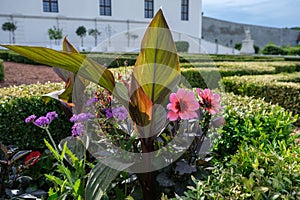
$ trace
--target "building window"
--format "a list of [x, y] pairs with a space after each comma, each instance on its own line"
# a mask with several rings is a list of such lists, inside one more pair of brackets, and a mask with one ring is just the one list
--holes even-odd
[[46, 12], [53, 12], [58, 13], [58, 0], [43, 0], [43, 11]]
[[154, 9], [153, 10], [154, 5], [153, 0], [144, 0], [145, 14], [145, 18], [151, 18], [153, 17], [153, 13]]
[[107, 16], [111, 16], [111, 0], [100, 0], [100, 15]]
[[181, 0], [181, 20], [188, 21], [189, 19], [189, 11], [188, 13], [189, 9], [189, 0]]

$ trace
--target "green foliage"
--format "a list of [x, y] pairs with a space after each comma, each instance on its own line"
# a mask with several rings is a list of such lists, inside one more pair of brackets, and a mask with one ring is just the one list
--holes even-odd
[[290, 47], [290, 46], [282, 48], [287, 52], [287, 55], [300, 55], [300, 46], [298, 45], [299, 46]]
[[176, 41], [175, 43], [177, 51], [180, 52], [188, 52], [189, 47], [189, 43], [186, 41]]
[[11, 22], [6, 22], [2, 24], [2, 30], [5, 31], [15, 31], [17, 29], [17, 25], [16, 27], [15, 23]]
[[213, 171], [213, 174], [206, 180], [194, 180], [194, 186], [190, 186], [184, 197], [179, 198], [182, 199], [300, 199], [300, 180], [299, 175], [300, 157], [296, 155], [300, 154], [300, 149], [298, 145], [290, 145], [283, 141], [274, 141], [272, 144], [262, 147], [248, 145], [244, 143], [240, 146], [237, 153], [236, 153], [225, 167], [220, 167]]
[[11, 43], [11, 40], [14, 45], [15, 41], [15, 34], [14, 32], [17, 28], [16, 24], [13, 22], [6, 22], [2, 24], [2, 30], [5, 31], [9, 31], [9, 43]]
[[242, 46], [242, 44], [240, 43], [236, 43], [234, 46], [235, 49], [240, 50], [241, 50]]
[[226, 77], [221, 80], [225, 86], [227, 92], [232, 92], [239, 95], [248, 96], [253, 96], [257, 98], [263, 98], [266, 102], [270, 102], [274, 104], [277, 104], [294, 113], [295, 114], [300, 114], [299, 110], [300, 94], [300, 87], [299, 83], [295, 82], [290, 82], [300, 76], [299, 71], [298, 73], [286, 74], [269, 75], [255, 76], [231, 77]]
[[95, 42], [94, 46], [97, 46], [97, 42], [98, 36], [102, 35], [101, 34], [100, 30], [99, 32], [98, 29], [89, 29], [88, 32], [89, 35], [93, 37], [94, 37]]
[[[50, 188], [48, 193], [49, 195], [48, 199], [50, 200], [63, 199], [70, 198], [78, 200], [83, 200], [85, 195], [85, 184], [87, 176], [87, 172], [88, 163], [86, 163], [86, 159], [85, 152], [83, 157], [77, 157], [75, 153], [70, 150], [68, 146], [68, 141], [77, 140], [76, 138], [69, 138], [66, 142], [62, 144], [62, 152], [57, 152], [53, 146], [45, 140], [46, 145], [56, 159], [56, 170], [57, 174], [46, 174], [45, 177], [53, 183], [53, 187]], [[83, 146], [83, 144], [78, 140], [76, 144], [72, 142], [75, 146], [79, 145]], [[65, 159], [69, 162], [67, 167], [64, 163]], [[85, 150], [83, 147], [82, 149], [84, 152]]]
[[0, 82], [4, 80], [5, 73], [4, 68], [3, 62], [4, 61], [0, 60]]
[[10, 51], [6, 50], [0, 50], [0, 59], [5, 60], [3, 61], [8, 61]]
[[76, 30], [76, 34], [81, 37], [85, 36], [87, 31], [85, 27], [83, 26], [79, 26]]
[[203, 88], [207, 87], [212, 88], [218, 88], [218, 83], [221, 77], [236, 76], [254, 75], [275, 74], [283, 72], [287, 72], [291, 73], [300, 70], [300, 66], [299, 62], [214, 62], [216, 63], [210, 62], [204, 63], [189, 63], [181, 64], [182, 68], [181, 73], [192, 87], [199, 87]]
[[222, 103], [225, 108], [224, 115], [226, 123], [221, 130], [219, 130], [220, 135], [213, 148], [213, 150], [221, 160], [227, 156], [232, 155], [237, 151], [239, 144], [244, 143], [253, 145], [257, 145], [257, 143], [266, 145], [275, 140], [287, 140], [290, 138], [290, 134], [294, 128], [293, 124], [297, 119], [297, 117], [293, 117], [291, 113], [276, 105], [272, 105], [260, 99], [255, 99], [252, 97], [242, 97], [229, 93], [222, 96]]
[[51, 123], [51, 130], [55, 141], [58, 142], [62, 139], [71, 134], [71, 124], [63, 111], [59, 102], [51, 101], [46, 105], [41, 98], [41, 95], [59, 88], [62, 89], [62, 84], [51, 84], [49, 83], [44, 85], [40, 84], [32, 85], [22, 85], [17, 87], [1, 88], [0, 97], [0, 140], [5, 144], [14, 144], [23, 149], [30, 149], [45, 148], [43, 141], [43, 139], [46, 135], [37, 127], [32, 124], [27, 124], [24, 122], [25, 118], [34, 113], [38, 116], [40, 116], [50, 111], [56, 111], [60, 117]]
[[54, 28], [49, 28], [48, 31], [49, 39], [51, 40], [55, 40], [55, 44], [58, 45], [58, 40], [62, 39], [63, 35], [62, 37], [62, 29], [58, 28], [55, 26], [52, 27]]
[[274, 44], [270, 43], [265, 46], [263, 48], [260, 53], [267, 55], [286, 55], [287, 53], [284, 49]]
[[0, 59], [5, 60], [3, 61], [8, 61], [20, 63], [29, 64], [40, 64], [30, 59], [18, 54], [11, 51], [5, 50], [0, 50]]
[[76, 29], [76, 33], [81, 39], [81, 46], [83, 46], [83, 37], [87, 36], [86, 35], [87, 30], [86, 29], [84, 26], [80, 26]]

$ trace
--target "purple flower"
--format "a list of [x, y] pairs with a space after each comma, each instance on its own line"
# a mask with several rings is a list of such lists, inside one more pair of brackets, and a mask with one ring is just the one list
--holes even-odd
[[95, 103], [98, 102], [98, 98], [94, 97], [90, 99], [86, 102], [87, 107], [88, 106], [90, 106]]
[[40, 117], [34, 121], [34, 125], [42, 127], [47, 126], [50, 122], [49, 118], [45, 117], [46, 116], [42, 116]]
[[107, 108], [106, 111], [106, 117], [109, 118], [115, 117], [118, 118], [119, 121], [121, 121], [127, 118], [128, 116], [128, 112], [124, 106], [120, 106], [122, 107], [111, 108]]
[[27, 123], [32, 122], [37, 126], [44, 127], [50, 124], [53, 120], [54, 119], [58, 117], [58, 113], [57, 115], [56, 111], [51, 111], [53, 112], [49, 112], [46, 114], [46, 118], [45, 116], [42, 116], [37, 119], [36, 120], [36, 115], [31, 115], [25, 119], [26, 124]]
[[72, 127], [72, 135], [73, 137], [80, 136], [82, 134], [84, 127], [84, 125], [80, 123], [75, 123]]
[[112, 110], [112, 114], [113, 116], [118, 118], [119, 121], [121, 121], [127, 118], [128, 114], [128, 113], [125, 107], [123, 106], [119, 107], [117, 107], [113, 109]]
[[54, 119], [58, 117], [58, 113], [57, 115], [56, 111], [51, 111], [53, 112], [48, 112], [46, 115], [47, 119], [48, 118], [50, 122], [49, 123]]
[[25, 119], [25, 122], [28, 123], [32, 122], [36, 119], [36, 115], [31, 115]]
[[112, 110], [111, 108], [107, 108], [105, 112], [106, 112], [106, 117], [108, 118], [112, 118], [113, 117]]
[[74, 123], [79, 122], [84, 122], [89, 121], [87, 120], [94, 117], [94, 115], [90, 113], [81, 113], [77, 115], [75, 113], [70, 119], [71, 122], [76, 122]]

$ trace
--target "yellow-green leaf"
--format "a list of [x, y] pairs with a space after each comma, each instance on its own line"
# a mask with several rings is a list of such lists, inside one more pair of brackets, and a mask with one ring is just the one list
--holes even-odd
[[168, 96], [170, 92], [174, 89], [176, 85], [180, 80], [180, 74], [179, 59], [176, 51], [176, 47], [174, 42], [170, 31], [161, 9], [155, 14], [155, 16], [149, 25], [142, 40], [141, 49], [134, 68], [134, 75], [137, 81], [141, 86], [146, 94], [154, 104], [161, 104]]

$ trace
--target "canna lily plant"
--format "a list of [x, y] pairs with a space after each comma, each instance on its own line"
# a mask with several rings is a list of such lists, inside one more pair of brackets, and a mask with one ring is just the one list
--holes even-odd
[[[49, 101], [50, 97], [59, 100], [70, 109], [72, 107], [79, 112], [83, 103], [75, 101], [81, 95], [88, 83], [92, 82], [104, 88], [125, 107], [129, 114], [139, 141], [141, 150], [140, 155], [141, 163], [135, 163], [129, 162], [119, 163], [117, 167], [115, 162], [113, 165], [108, 158], [106, 166], [100, 161], [92, 170], [86, 188], [86, 199], [100, 199], [111, 182], [121, 171], [134, 168], [134, 165], [142, 165], [143, 171], [138, 171], [137, 176], [141, 186], [143, 194], [143, 199], [148, 200], [157, 198], [154, 191], [155, 185], [155, 174], [153, 171], [153, 155], [150, 153], [155, 151], [155, 141], [160, 133], [168, 126], [169, 122], [167, 118], [174, 122], [175, 126], [180, 119], [190, 119], [198, 116], [196, 110], [200, 108], [198, 103], [192, 102], [195, 95], [180, 88], [176, 94], [181, 77], [179, 59], [173, 39], [170, 31], [161, 8], [154, 17], [147, 28], [141, 44], [140, 52], [135, 63], [129, 84], [122, 84], [116, 81], [112, 72], [105, 67], [92, 60], [85, 55], [80, 54], [65, 38], [63, 44], [63, 51], [57, 51], [42, 47], [23, 46], [13, 45], [0, 45], [42, 64], [56, 67], [56, 70], [66, 83], [65, 89], [61, 91], [52, 93], [44, 97], [45, 101]], [[162, 108], [167, 108], [170, 113], [161, 112]], [[197, 143], [204, 142], [202, 140]]]

